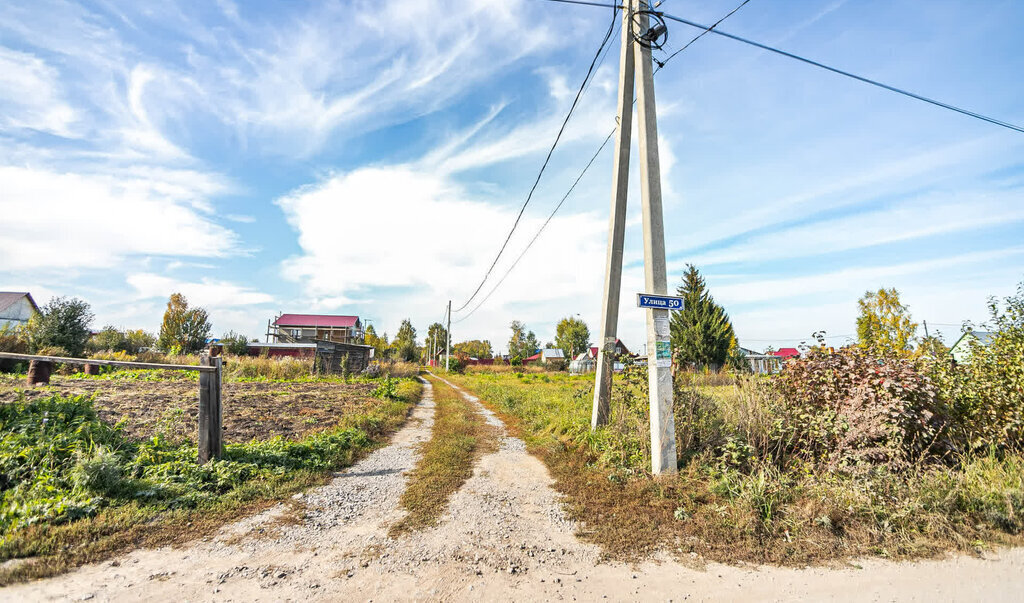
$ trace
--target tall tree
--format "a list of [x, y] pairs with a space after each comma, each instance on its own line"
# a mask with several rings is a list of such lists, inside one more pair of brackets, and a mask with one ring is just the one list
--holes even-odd
[[88, 303], [78, 298], [55, 297], [51, 299], [42, 309], [41, 313], [33, 317], [28, 326], [29, 341], [33, 349], [37, 351], [46, 347], [59, 347], [72, 356], [81, 356], [90, 337], [90, 324], [94, 317]]
[[412, 325], [410, 319], [404, 319], [401, 324], [399, 329], [392, 344], [392, 348], [397, 358], [406, 361], [412, 361], [416, 360], [418, 353], [416, 342], [416, 330]]
[[585, 322], [580, 319], [572, 317], [565, 317], [557, 324], [555, 342], [556, 346], [562, 350], [565, 358], [569, 361], [577, 354], [587, 349], [590, 343], [590, 332]]
[[381, 337], [377, 336], [373, 324], [367, 326], [364, 332], [364, 344], [374, 347], [374, 357], [379, 360], [387, 357], [389, 350], [387, 335], [386, 333]]
[[723, 307], [717, 304], [707, 289], [705, 281], [695, 266], [688, 264], [687, 269], [683, 276], [683, 283], [677, 289], [677, 295], [684, 299], [683, 309], [671, 313], [670, 329], [672, 346], [679, 362], [690, 364], [700, 367], [722, 367], [727, 362], [730, 352], [737, 344], [732, 324]]
[[428, 327], [428, 331], [424, 346], [426, 351], [424, 352], [428, 354], [436, 352], [440, 358], [447, 348], [448, 342], [448, 333], [444, 326], [440, 322], [435, 322]]
[[539, 346], [536, 336], [532, 331], [527, 331], [525, 325], [519, 321], [513, 321], [510, 326], [512, 334], [508, 343], [509, 355], [512, 359], [517, 359], [521, 361], [535, 354]]
[[482, 359], [488, 359], [492, 358], [493, 354], [491, 343], [487, 340], [471, 340], [469, 341], [461, 342], [453, 345], [453, 351], [457, 354], [463, 354], [468, 357]]
[[859, 346], [879, 355], [904, 355], [910, 353], [918, 325], [911, 320], [908, 307], [900, 302], [899, 293], [895, 288], [881, 288], [876, 291], [867, 291], [858, 303], [860, 313], [856, 322]]
[[174, 293], [170, 296], [158, 337], [158, 346], [166, 352], [180, 354], [194, 353], [203, 349], [211, 332], [211, 325], [208, 319], [208, 312], [200, 307], [190, 308], [187, 299], [180, 293]]

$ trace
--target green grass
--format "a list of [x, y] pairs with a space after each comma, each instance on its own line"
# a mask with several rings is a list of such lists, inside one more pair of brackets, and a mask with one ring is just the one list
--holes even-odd
[[120, 427], [100, 420], [89, 397], [58, 395], [0, 405], [0, 561], [23, 558], [31, 560], [0, 573], [0, 584], [52, 574], [80, 564], [100, 560], [127, 547], [195, 536], [241, 513], [256, 510], [296, 490], [325, 480], [330, 471], [347, 465], [379, 444], [404, 421], [409, 409], [419, 397], [422, 385], [412, 380], [402, 380], [363, 413], [347, 417], [336, 427], [295, 441], [281, 438], [226, 445], [223, 458], [201, 465], [196, 463], [197, 450], [193, 442], [171, 441], [159, 433], [141, 442], [127, 438]]
[[400, 503], [408, 512], [404, 518], [390, 528], [389, 535], [396, 536], [408, 531], [435, 525], [446, 510], [449, 498], [471, 477], [475, 461], [486, 452], [494, 450], [496, 445], [495, 429], [487, 424], [483, 416], [455, 390], [436, 378], [431, 378], [435, 407], [434, 419], [431, 437], [422, 447], [420, 460], [409, 476], [409, 482]]
[[923, 464], [897, 474], [879, 466], [863, 472], [842, 472], [793, 458], [780, 462], [779, 442], [773, 439], [773, 403], [760, 389], [739, 385], [704, 385], [697, 381], [676, 390], [676, 428], [681, 463], [679, 477], [652, 479], [649, 473], [649, 438], [645, 392], [629, 376], [616, 378], [609, 425], [591, 432], [592, 376], [488, 374], [453, 375], [450, 380], [473, 391], [509, 425], [547, 465], [565, 498], [569, 514], [584, 524], [579, 535], [602, 546], [608, 556], [629, 561], [662, 551], [678, 554], [696, 552], [713, 561], [800, 564], [861, 555], [916, 557], [951, 549], [972, 550], [977, 546], [1022, 542], [1024, 499], [1024, 457], [1014, 452], [963, 457], [953, 464]]

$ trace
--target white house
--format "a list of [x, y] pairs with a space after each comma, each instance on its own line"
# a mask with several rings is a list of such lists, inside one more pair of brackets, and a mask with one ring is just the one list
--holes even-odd
[[755, 374], [770, 374], [778, 372], [782, 366], [783, 358], [774, 354], [764, 354], [740, 346], [739, 351], [748, 365], [751, 371]]
[[989, 346], [993, 337], [993, 333], [989, 332], [971, 330], [963, 333], [957, 341], [950, 349], [950, 354], [957, 363], [969, 363], [972, 355], [972, 345]]
[[0, 292], [0, 330], [6, 327], [10, 328], [25, 326], [32, 317], [41, 312], [29, 292]]

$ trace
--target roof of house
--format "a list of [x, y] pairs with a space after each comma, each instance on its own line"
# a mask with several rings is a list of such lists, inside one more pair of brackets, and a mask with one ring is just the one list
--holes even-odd
[[297, 327], [307, 327], [311, 326], [320, 327], [354, 327], [359, 320], [358, 316], [338, 315], [293, 314], [283, 314], [274, 321], [276, 326]]
[[0, 292], [0, 312], [4, 311], [15, 304], [23, 298], [27, 297], [33, 308], [38, 312], [39, 308], [31, 296], [29, 292]]
[[980, 345], [985, 346], [989, 345], [994, 335], [992, 332], [971, 330], [963, 333], [959, 339], [950, 348], [954, 348], [969, 335], [975, 338]]
[[778, 356], [780, 357], [787, 358], [796, 356], [800, 356], [800, 352], [795, 348], [789, 347], [791, 348], [781, 348], [773, 353], [774, 356]]
[[541, 350], [540, 354], [547, 359], [559, 359], [564, 358], [564, 354], [562, 350], [558, 348], [549, 348], [547, 349]]
[[537, 353], [525, 359], [524, 362], [539, 360], [541, 356], [540, 352]]
[[[598, 346], [591, 346], [589, 349], [590, 355], [595, 358], [598, 356], [599, 350]], [[621, 346], [626, 354], [630, 354], [629, 350], [621, 340], [622, 339], [616, 339], [616, 345]]]

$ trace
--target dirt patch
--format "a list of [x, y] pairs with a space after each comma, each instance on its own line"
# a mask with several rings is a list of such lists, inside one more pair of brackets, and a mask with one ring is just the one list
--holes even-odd
[[[304, 382], [225, 382], [222, 389], [225, 443], [244, 442], [254, 439], [267, 439], [274, 436], [297, 438], [338, 425], [344, 416], [358, 413], [368, 405], [378, 403], [371, 395], [374, 385], [366, 383]], [[102, 419], [112, 424], [123, 420], [125, 432], [132, 438], [148, 438], [159, 431], [174, 439], [195, 440], [198, 424], [198, 385], [196, 380], [147, 381], [84, 379], [55, 376], [48, 387], [25, 389], [22, 381], [7, 379], [0, 381], [0, 403], [14, 401], [22, 391], [29, 400], [54, 394], [95, 396], [95, 405]]]

